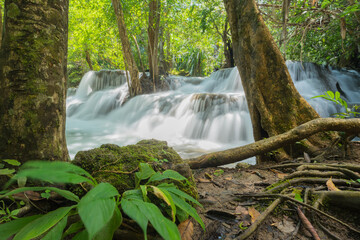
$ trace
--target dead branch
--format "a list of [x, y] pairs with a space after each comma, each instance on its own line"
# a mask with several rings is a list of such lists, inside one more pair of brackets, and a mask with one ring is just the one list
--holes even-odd
[[298, 213], [298, 215], [300, 219], [305, 227], [312, 235], [315, 240], [320, 240], [320, 238], [317, 233], [315, 229], [307, 218], [304, 214], [300, 209], [300, 207], [297, 207], [296, 209]]
[[282, 198], [279, 198], [275, 200], [256, 220], [249, 228], [245, 230], [245, 232], [240, 235], [238, 239], [242, 240], [247, 238], [248, 237], [254, 232], [256, 231], [256, 230], [266, 218], [282, 201]]
[[208, 154], [195, 158], [187, 160], [191, 168], [193, 169], [218, 166], [237, 162], [247, 158], [266, 153], [291, 144], [320, 132], [331, 131], [339, 131], [356, 133], [360, 133], [360, 119], [348, 119], [322, 118], [317, 118], [301, 125], [282, 134], [265, 139], [240, 147], [218, 152]]

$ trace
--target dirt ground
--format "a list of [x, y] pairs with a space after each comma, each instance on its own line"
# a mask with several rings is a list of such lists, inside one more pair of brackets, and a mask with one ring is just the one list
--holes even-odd
[[[219, 239], [242, 239], [242, 234], [258, 219], [257, 214], [262, 214], [276, 198], [266, 198], [242, 197], [241, 194], [265, 192], [267, 187], [285, 178], [290, 174], [296, 172], [296, 168], [272, 168], [272, 165], [250, 166], [241, 163], [236, 169], [223, 168], [208, 168], [194, 171], [194, 176], [196, 180], [199, 194], [199, 202], [204, 206], [198, 210], [206, 226], [205, 233], [198, 224], [194, 223], [194, 232], [192, 239], [202, 239], [206, 240]], [[360, 239], [360, 203], [343, 206], [337, 204], [320, 204], [319, 210], [324, 212], [347, 224], [350, 228], [312, 210], [302, 206], [301, 209], [314, 228], [320, 239]], [[282, 201], [247, 239], [267, 240], [272, 239], [315, 239], [301, 221], [296, 208], [301, 205], [291, 201]], [[323, 161], [312, 164], [329, 164], [337, 166], [333, 164], [350, 164], [360, 167], [360, 142], [352, 142], [348, 151], [348, 155], [344, 159], [341, 152], [333, 152]], [[326, 183], [314, 184], [302, 182], [298, 184], [290, 184], [282, 194], [287, 194], [294, 199], [294, 192], [299, 194], [300, 198], [304, 200], [304, 188], [329, 191]], [[356, 180], [346, 180], [348, 185], [338, 187], [342, 190], [360, 191], [360, 185]], [[298, 165], [309, 164], [309, 159], [299, 159], [290, 162]], [[336, 176], [331, 176], [337, 187]], [[315, 200], [310, 198], [309, 205], [313, 204]], [[320, 179], [319, 175], [314, 177]], [[357, 230], [357, 232], [349, 228]]]

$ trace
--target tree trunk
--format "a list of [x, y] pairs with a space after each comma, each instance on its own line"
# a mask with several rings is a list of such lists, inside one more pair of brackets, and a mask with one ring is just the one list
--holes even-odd
[[[284, 60], [260, 14], [254, 0], [224, 0], [225, 6], [229, 19], [232, 36], [232, 40], [234, 51], [235, 64], [237, 65], [245, 92], [253, 127], [254, 139], [256, 141], [283, 133], [299, 125], [308, 121], [319, 117], [318, 113], [300, 96], [293, 83], [289, 74]], [[314, 137], [305, 143], [313, 151], [318, 148], [324, 147], [330, 141], [324, 142], [321, 137]], [[281, 158], [286, 156], [285, 152], [280, 151], [280, 155], [276, 158]], [[258, 162], [267, 160], [263, 157], [259, 157]]]
[[69, 160], [65, 136], [65, 104], [67, 69], [67, 40], [68, 18], [68, 0], [48, 1], [35, 1], [7, 0], [5, 4], [4, 35], [0, 57], [0, 158], [7, 158], [16, 159], [22, 162], [35, 159], [40, 160]]
[[149, 11], [148, 34], [148, 54], [149, 64], [150, 76], [151, 76], [153, 80], [153, 84], [154, 92], [156, 91], [156, 86], [160, 85], [159, 81], [158, 56], [158, 46], [160, 26], [160, 14], [161, 0], [149, 0]]
[[222, 35], [222, 39], [224, 44], [224, 48], [225, 64], [223, 67], [226, 68], [230, 68], [235, 66], [233, 54], [233, 50], [232, 46], [231, 39], [229, 39], [228, 34], [229, 28], [228, 30], [228, 25], [229, 23], [227, 18], [224, 25], [224, 30]]
[[218, 166], [237, 162], [248, 158], [275, 150], [284, 146], [289, 145], [313, 135], [319, 132], [326, 131], [342, 131], [353, 134], [360, 134], [360, 119], [347, 119], [349, 120], [330, 118], [318, 118], [303, 124], [282, 134], [265, 139], [243, 146], [236, 148], [204, 155], [193, 159], [189, 159], [188, 162], [192, 169]]
[[2, 7], [0, 3], [0, 47], [1, 49], [2, 37], [2, 32], [3, 28], [2, 19]]
[[169, 29], [167, 29], [166, 34], [166, 60], [168, 68], [169, 71], [172, 67], [172, 63], [171, 50], [171, 38]]
[[85, 54], [86, 60], [88, 64], [90, 70], [93, 70], [92, 62], [91, 61], [90, 54], [88, 50], [85, 50]]
[[112, 0], [112, 4], [115, 12], [119, 33], [120, 38], [121, 40], [123, 53], [125, 58], [125, 63], [130, 74], [131, 81], [130, 82], [129, 88], [130, 96], [132, 97], [138, 95], [142, 93], [141, 84], [140, 86], [139, 72], [136, 63], [131, 51], [131, 47], [129, 39], [127, 34], [122, 7], [119, 0]]

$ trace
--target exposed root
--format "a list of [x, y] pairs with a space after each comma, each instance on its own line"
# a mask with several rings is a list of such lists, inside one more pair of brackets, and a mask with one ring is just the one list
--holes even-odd
[[312, 235], [315, 240], [320, 240], [320, 238], [315, 229], [307, 218], [298, 206], [296, 209], [298, 213], [298, 215], [301, 221], [305, 227]]

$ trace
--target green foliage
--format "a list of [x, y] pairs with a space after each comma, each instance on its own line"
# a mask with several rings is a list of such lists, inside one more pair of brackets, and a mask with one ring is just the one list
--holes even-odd
[[313, 98], [319, 98], [319, 97], [323, 98], [327, 100], [335, 103], [342, 106], [345, 110], [345, 112], [338, 113], [334, 114], [333, 115], [338, 118], [345, 119], [343, 118], [355, 117], [360, 114], [359, 112], [356, 112], [356, 110], [360, 107], [356, 105], [351, 108], [353, 109], [348, 108], [348, 105], [346, 101], [342, 99], [339, 92], [337, 90], [335, 93], [331, 91], [327, 91], [324, 95], [320, 95], [312, 97]]
[[[94, 186], [81, 199], [71, 192], [55, 187], [21, 187], [11, 190], [0, 191], [0, 199], [28, 191], [41, 192], [41, 196], [47, 199], [51, 197], [51, 192], [56, 192], [74, 204], [72, 205], [58, 208], [45, 214], [19, 218], [15, 217], [20, 211], [20, 207], [10, 210], [12, 206], [6, 206], [5, 202], [1, 200], [0, 213], [0, 230], [1, 234], [0, 240], [5, 240], [13, 236], [15, 240], [39, 238], [44, 239], [62, 239], [70, 235], [75, 235], [72, 239], [112, 239], [115, 231], [122, 224], [122, 215], [119, 208], [120, 205], [124, 213], [136, 221], [144, 232], [145, 240], [149, 221], [163, 239], [180, 239], [180, 235], [175, 223], [178, 211], [182, 215], [192, 216], [204, 227], [203, 223], [196, 211], [187, 201], [201, 206], [195, 199], [180, 190], [172, 183], [163, 183], [156, 185], [160, 181], [164, 180], [187, 181], [183, 176], [173, 170], [167, 170], [162, 173], [156, 172], [147, 164], [141, 163], [139, 167], [140, 171], [135, 174], [136, 184], [136, 189], [124, 192], [122, 198], [116, 188], [108, 183], [97, 183], [90, 174], [81, 168], [66, 162], [33, 161], [25, 163], [10, 181], [7, 186], [22, 178], [44, 183], [68, 183], [72, 184], [85, 183]], [[68, 217], [76, 214], [80, 216], [80, 221], [74, 223], [67, 227]], [[13, 161], [6, 161], [8, 164], [19, 165]], [[139, 185], [143, 182], [147, 182], [143, 185]], [[165, 217], [170, 217], [172, 221]]]
[[224, 172], [224, 170], [220, 169], [216, 170], [215, 170], [214, 174], [215, 176], [219, 176], [223, 174]]

